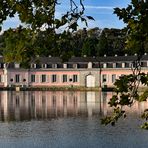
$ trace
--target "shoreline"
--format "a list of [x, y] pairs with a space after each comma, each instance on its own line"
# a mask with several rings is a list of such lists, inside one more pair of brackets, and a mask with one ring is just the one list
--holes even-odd
[[90, 88], [86, 87], [73, 87], [75, 86], [71, 87], [59, 87], [61, 86], [57, 87], [52, 87], [54, 86], [50, 87], [21, 87], [17, 86], [15, 87], [0, 87], [0, 91], [113, 91], [113, 88], [106, 88], [94, 87]]
[[[106, 88], [102, 87], [104, 88], [98, 87], [83, 87], [81, 86], [77, 87], [79, 86], [76, 87], [72, 86], [74, 87], [69, 86], [71, 87], [59, 87], [61, 86], [57, 87], [58, 86], [54, 87], [53, 86], [49, 87], [24, 87], [16, 86], [14, 87], [0, 87], [0, 91], [97, 91], [110, 92], [114, 92], [114, 87], [104, 87]], [[147, 90], [147, 87], [139, 87], [138, 90], [139, 92], [143, 92], [143, 91]]]

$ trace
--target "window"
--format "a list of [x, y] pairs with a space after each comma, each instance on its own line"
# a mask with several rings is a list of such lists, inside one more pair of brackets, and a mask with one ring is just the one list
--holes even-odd
[[55, 75], [52, 75], [52, 82], [56, 82], [57, 80], [57, 75], [53, 74]]
[[124, 63], [116, 63], [116, 68], [122, 68], [122, 67]]
[[88, 64], [80, 63], [76, 65], [78, 66], [76, 67], [81, 68], [87, 68], [88, 66]]
[[66, 82], [67, 82], [67, 75], [63, 75], [63, 80], [61, 81]]
[[125, 68], [125, 63], [122, 63], [122, 68]]
[[36, 64], [31, 64], [31, 68], [36, 68]]
[[77, 68], [77, 64], [73, 64], [73, 68]]
[[57, 64], [52, 64], [52, 68], [57, 68]]
[[107, 68], [107, 63], [104, 63], [103, 66], [103, 68]]
[[73, 75], [73, 82], [78, 82], [78, 76], [77, 75]]
[[116, 63], [113, 63], [113, 68], [116, 68]]
[[91, 62], [88, 63], [88, 68], [92, 68], [93, 63]]
[[20, 68], [20, 64], [19, 63], [15, 63], [15, 68]]
[[41, 82], [46, 82], [46, 75], [42, 75], [41, 78]]
[[20, 81], [20, 76], [21, 75], [17, 74], [16, 73], [15, 78], [16, 83], [19, 83]]
[[129, 68], [130, 67], [130, 63], [125, 63], [125, 68]]
[[102, 82], [107, 82], [107, 76], [108, 75], [104, 74], [102, 76]]
[[31, 75], [31, 82], [35, 82], [35, 75], [33, 75], [35, 74]]
[[67, 64], [67, 68], [73, 68], [73, 64]]
[[59, 63], [58, 65], [57, 63], [57, 68], [63, 68], [63, 64]]
[[69, 81], [72, 82], [72, 78], [70, 78]]
[[26, 79], [23, 79], [23, 82], [26, 82]]
[[106, 68], [114, 68], [115, 64], [116, 63], [106, 63]]
[[147, 67], [147, 62], [141, 62], [141, 67]]
[[47, 64], [42, 64], [42, 68], [47, 68]]
[[114, 83], [116, 79], [116, 75], [114, 73], [112, 76], [112, 83]]

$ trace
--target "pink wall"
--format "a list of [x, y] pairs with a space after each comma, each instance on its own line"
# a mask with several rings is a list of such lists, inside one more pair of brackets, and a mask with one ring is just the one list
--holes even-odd
[[[112, 77], [112, 75], [116, 75], [116, 79], [117, 79], [122, 75], [126, 75], [133, 74], [131, 69], [130, 68], [128, 69], [123, 68], [119, 69], [115, 68], [117, 69], [102, 69], [102, 73], [101, 71], [102, 76], [101, 75], [101, 82], [103, 86], [102, 79], [103, 74], [104, 75], [108, 76], [107, 77], [107, 82], [104, 83], [104, 85], [106, 85], [110, 87], [111, 86], [113, 86]], [[141, 72], [148, 73], [148, 69], [142, 69]]]
[[[28, 71], [27, 70], [23, 70], [19, 69], [18, 70], [16, 69], [12, 70], [8, 70], [7, 78], [8, 84], [15, 85], [27, 85], [28, 83]], [[20, 75], [20, 82], [18, 83], [16, 83], [15, 78], [16, 75]], [[25, 79], [27, 81], [22, 81]], [[13, 81], [10, 80], [13, 79]]]
[[[36, 75], [36, 80], [35, 84], [33, 81], [32, 83], [30, 79], [29, 82], [31, 83], [28, 83], [32, 86], [69, 86], [73, 85], [74, 86], [78, 86], [80, 85], [79, 80], [79, 74], [81, 74], [77, 71], [40, 71], [36, 72], [38, 71], [34, 72], [33, 71], [29, 73], [29, 78], [31, 78], [31, 75]], [[71, 81], [70, 83], [69, 79], [73, 79], [73, 75], [77, 75], [78, 77], [78, 82], [75, 82]], [[52, 79], [52, 75], [54, 75], [54, 73], [57, 77], [57, 81], [56, 82], [52, 82], [51, 79]], [[41, 82], [41, 77], [42, 75], [46, 75], [46, 82]], [[67, 82], [62, 82], [62, 77], [63, 75], [67, 75]]]

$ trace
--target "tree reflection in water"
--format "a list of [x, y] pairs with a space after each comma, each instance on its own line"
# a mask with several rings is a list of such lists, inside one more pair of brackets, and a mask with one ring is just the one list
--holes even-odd
[[[111, 97], [113, 93], [111, 92], [103, 92], [95, 91], [97, 92], [90, 91], [86, 92], [80, 91], [28, 91], [17, 92], [13, 91], [1, 91], [0, 94], [0, 121], [14, 121], [35, 120], [49, 120], [53, 118], [72, 117], [89, 117], [106, 115], [110, 113], [111, 109], [108, 104], [108, 101]], [[126, 107], [127, 112], [131, 113], [138, 114], [138, 115], [144, 111], [144, 109], [148, 107], [148, 103], [147, 102], [141, 103], [136, 102], [130, 109], [130, 107]]]

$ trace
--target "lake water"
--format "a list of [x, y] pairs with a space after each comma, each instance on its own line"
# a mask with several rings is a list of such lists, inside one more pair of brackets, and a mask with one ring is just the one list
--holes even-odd
[[131, 108], [127, 107], [126, 109], [127, 113], [127, 118], [120, 120], [115, 127], [109, 126], [104, 126], [100, 124], [100, 120], [104, 115], [108, 115], [111, 111], [111, 109], [108, 105], [108, 99], [112, 96], [112, 92], [98, 92], [60, 91], [53, 91], [21, 92], [1, 91], [0, 94], [0, 148], [58, 148], [148, 148], [148, 131], [139, 128], [143, 121], [139, 118], [144, 109], [148, 108], [148, 103], [135, 103]]

